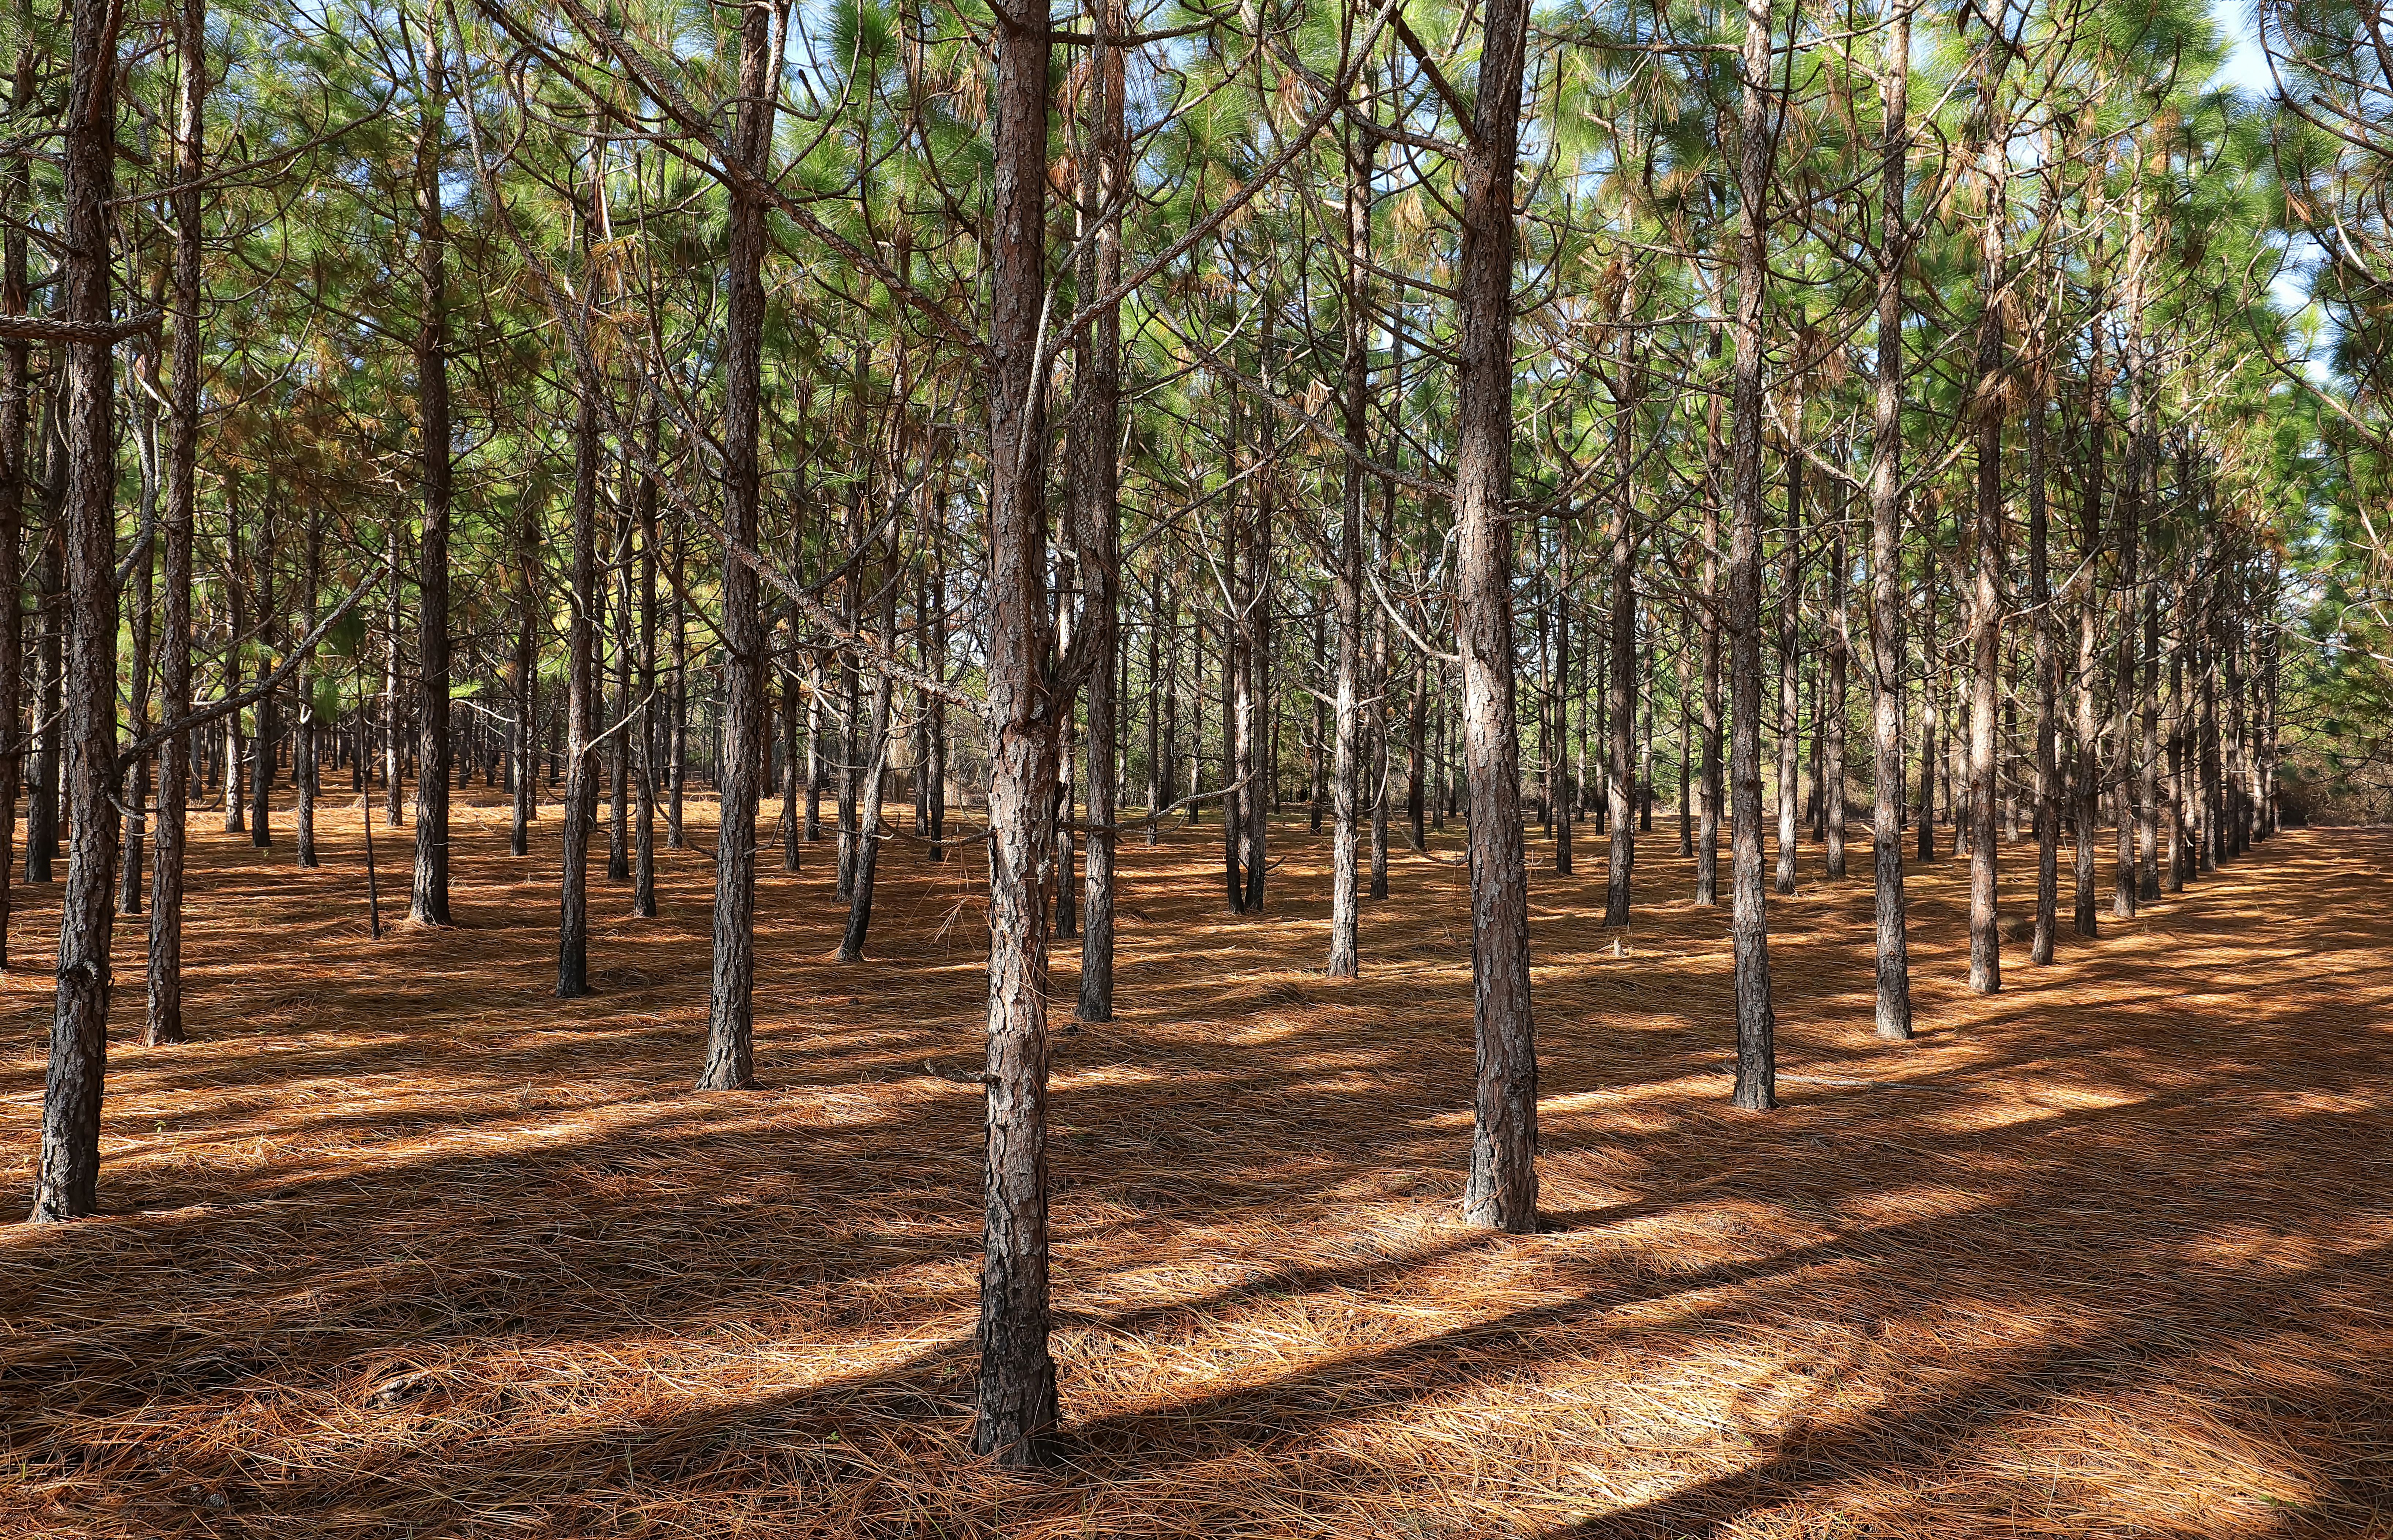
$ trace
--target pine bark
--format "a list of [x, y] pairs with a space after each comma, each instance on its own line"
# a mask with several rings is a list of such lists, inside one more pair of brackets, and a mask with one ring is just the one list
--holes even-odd
[[989, 763], [990, 946], [985, 1127], [986, 1205], [974, 1449], [1013, 1468], [1047, 1463], [1059, 1414], [1053, 1362], [1049, 1352], [1047, 1101], [1046, 800], [1055, 780], [1055, 707], [1046, 688], [1045, 504], [1038, 352], [1046, 270], [1043, 221], [1052, 36], [1045, 7], [1003, 0], [992, 7], [997, 26], [988, 389], [990, 472], [986, 715]]
[[1732, 932], [1737, 1051], [1734, 1105], [1750, 1111], [1774, 1107], [1774, 1038], [1762, 872], [1763, 842], [1759, 749], [1761, 663], [1762, 356], [1766, 215], [1772, 139], [1769, 130], [1770, 0], [1745, 0], [1738, 161], [1739, 201], [1732, 453], [1732, 528], [1728, 565], [1727, 625], [1731, 652]]
[[[114, 864], [117, 850], [115, 700], [118, 607], [114, 569], [114, 455], [111, 347], [103, 342], [65, 344], [60, 418], [68, 454], [63, 518], [68, 597], [65, 721], [70, 824], [67, 888], [61, 904], [55, 1001], [32, 1216], [38, 1222], [84, 1217], [96, 1211], [101, 1103], [106, 1060]], [[70, 75], [62, 130], [62, 306], [68, 320], [99, 327], [111, 318], [109, 202], [113, 192], [117, 10], [80, 5], [72, 10]]]
[[[721, 581], [723, 661], [722, 761], [717, 772], [718, 824], [708, 1034], [699, 1089], [740, 1090], [754, 1081], [752, 1032], [754, 850], [765, 723], [764, 634], [757, 574], [739, 552], [757, 549], [760, 525], [759, 443], [765, 295], [761, 266], [770, 241], [762, 202], [735, 189], [732, 192], [724, 356], [724, 516], [726, 530], [739, 549], [726, 548]], [[752, 174], [764, 176], [771, 147], [773, 104], [780, 70], [778, 51], [786, 3], [750, 7], [744, 13], [740, 34], [740, 102], [735, 121], [733, 152]]]
[[422, 529], [418, 571], [419, 601], [417, 719], [418, 741], [413, 870], [409, 917], [418, 923], [440, 926], [451, 924], [449, 883], [450, 727], [449, 547], [451, 493], [451, 425], [447, 363], [448, 333], [445, 288], [446, 230], [442, 209], [441, 147], [447, 95], [437, 28], [425, 41], [425, 108], [416, 148], [415, 188], [419, 219], [418, 261], [419, 322], [415, 348], [422, 461]]
[[1460, 321], [1456, 496], [1459, 644], [1469, 790], [1476, 1075], [1472, 1153], [1464, 1203], [1466, 1220], [1476, 1225], [1523, 1233], [1536, 1227], [1536, 1064], [1529, 965], [1525, 860], [1519, 802], [1519, 742], [1515, 712], [1510, 527], [1505, 517], [1511, 471], [1513, 194], [1529, 7], [1525, 0], [1490, 0], [1484, 12], [1474, 132], [1465, 161], [1457, 291]]

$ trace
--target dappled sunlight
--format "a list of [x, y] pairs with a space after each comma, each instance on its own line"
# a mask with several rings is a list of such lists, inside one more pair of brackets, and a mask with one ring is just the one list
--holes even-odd
[[[1917, 1041], [1871, 1038], [1867, 879], [1827, 882], [1806, 846], [1801, 893], [1771, 904], [1784, 1107], [1764, 1116], [1730, 1110], [1727, 915], [1686, 903], [1693, 865], [1645, 841], [1626, 946], [1602, 926], [1602, 861], [1531, 876], [1542, 1085], [1542, 1233], [1501, 1237], [1459, 1223], [1472, 1054], [1467, 897], [1444, 835], [1432, 859], [1393, 853], [1391, 901], [1364, 908], [1360, 980], [1325, 980], [1327, 841], [1277, 827], [1270, 912], [1223, 914], [1215, 825], [1124, 840], [1118, 1021], [1055, 1024], [1050, 1160], [1066, 1467], [1040, 1478], [1001, 1476], [967, 1454], [981, 1222], [979, 1064], [985, 985], [974, 861], [886, 860], [867, 963], [837, 964], [828, 844], [796, 875], [759, 870], [758, 1091], [690, 1091], [704, 1025], [711, 826], [660, 856], [660, 920], [623, 920], [624, 888], [595, 883], [594, 996], [554, 998], [553, 813], [528, 858], [506, 856], [503, 809], [480, 791], [458, 810], [455, 930], [366, 939], [356, 829], [330, 816], [312, 874], [210, 830], [193, 839], [190, 1046], [134, 1047], [142, 927], [121, 921], [100, 1219], [0, 1231], [0, 1403], [8, 1417], [0, 1526], [75, 1534], [1715, 1535], [2363, 1533], [2393, 1510], [2393, 1409], [2376, 1370], [2393, 1346], [2393, 1221], [2384, 1134], [2393, 1071], [2393, 835], [2295, 833], [2037, 970], [2014, 947], [2001, 995], [1968, 994], [1958, 862], [1914, 870]], [[45, 976], [25, 972], [1, 992], [9, 1184], [27, 1190], [47, 1011]], [[25, 889], [19, 951], [40, 951], [57, 890]], [[1077, 942], [1056, 943], [1053, 998], [1073, 998]]]

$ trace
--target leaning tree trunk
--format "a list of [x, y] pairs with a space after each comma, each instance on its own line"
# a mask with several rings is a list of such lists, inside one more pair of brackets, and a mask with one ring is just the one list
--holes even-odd
[[1047, 1088], [1045, 868], [1056, 751], [1055, 703], [1046, 692], [1045, 510], [1039, 352], [1046, 277], [1043, 222], [1052, 33], [1045, 7], [993, 5], [997, 26], [988, 379], [988, 547], [986, 716], [989, 763], [990, 945], [985, 1122], [986, 1204], [974, 1448], [1010, 1467], [1041, 1465], [1051, 1456], [1058, 1407], [1054, 1365], [1049, 1351], [1048, 1212], [1045, 1147]]
[[1765, 265], [1764, 240], [1771, 152], [1767, 85], [1771, 36], [1770, 0], [1746, 0], [1738, 176], [1739, 195], [1732, 455], [1732, 527], [1728, 568], [1727, 623], [1731, 651], [1732, 931], [1737, 1046], [1734, 1105], [1752, 1111], [1774, 1107], [1774, 1037], [1763, 886], [1759, 743], [1760, 713], [1760, 522], [1762, 497], [1762, 381], [1761, 330]]
[[[54, 1011], [33, 1210], [33, 1221], [63, 1220], [95, 1212], [111, 972], [113, 872], [117, 841], [115, 698], [118, 603], [115, 581], [111, 348], [103, 341], [75, 341], [66, 345], [61, 420], [68, 455], [63, 510], [67, 571], [66, 738], [70, 806], [69, 874], [61, 907]], [[67, 320], [98, 329], [111, 319], [109, 205], [112, 189], [118, 10], [79, 5], [72, 10], [72, 55], [62, 133], [63, 187], [62, 297]]]
[[1519, 1233], [1536, 1227], [1536, 1067], [1529, 961], [1525, 861], [1519, 805], [1519, 745], [1514, 703], [1510, 527], [1506, 516], [1512, 457], [1512, 306], [1515, 174], [1529, 7], [1526, 0], [1490, 0], [1484, 13], [1474, 134], [1465, 160], [1457, 290], [1460, 328], [1455, 507], [1464, 730], [1468, 761], [1476, 1061], [1473, 1142], [1463, 1209], [1473, 1224]]
[[[763, 204], [756, 197], [735, 188], [732, 200], [724, 359], [724, 515], [727, 537], [721, 583], [724, 652], [723, 761], [717, 775], [718, 833], [708, 1034], [699, 1089], [735, 1090], [753, 1084], [752, 1036], [754, 836], [765, 724], [763, 624], [757, 575], [742, 555], [755, 551], [760, 535], [758, 450], [764, 291], [760, 267], [769, 240]], [[771, 144], [773, 91], [785, 5], [750, 7], [740, 31], [740, 91], [733, 152], [752, 176], [764, 176]]]

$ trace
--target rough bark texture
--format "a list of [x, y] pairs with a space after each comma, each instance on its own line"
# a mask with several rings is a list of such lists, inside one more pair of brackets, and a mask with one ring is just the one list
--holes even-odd
[[1769, 0], [1745, 0], [1738, 174], [1739, 190], [1732, 458], [1732, 518], [1726, 613], [1731, 652], [1732, 933], [1736, 1014], [1737, 1065], [1733, 1103], [1756, 1111], [1774, 1106], [1774, 1047], [1765, 909], [1760, 769], [1760, 525], [1762, 496], [1762, 385], [1761, 327], [1765, 274], [1764, 233], [1771, 153], [1768, 97], [1771, 14]]
[[[1626, 478], [1615, 494], [1608, 532], [1610, 591], [1606, 710], [1607, 743], [1606, 808], [1610, 828], [1604, 926], [1622, 927], [1629, 924], [1635, 838], [1632, 801], [1635, 784], [1634, 720], [1636, 651], [1635, 513]], [[1633, 408], [1625, 394], [1621, 400], [1620, 461], [1627, 466]]]
[[[1333, 805], [1331, 903], [1327, 977], [1357, 977], [1359, 939], [1358, 797], [1363, 609], [1365, 468], [1351, 455], [1344, 458], [1334, 591], [1336, 635], [1331, 790]], [[1368, 296], [1362, 264], [1368, 259], [1372, 139], [1347, 126], [1344, 149], [1345, 292], [1342, 307], [1342, 429], [1350, 444], [1366, 443]]]
[[1055, 780], [1057, 704], [1047, 688], [1044, 574], [1046, 536], [1037, 347], [1046, 274], [1042, 220], [1052, 39], [1044, 5], [1027, 8], [1017, 0], [993, 7], [997, 21], [988, 386], [990, 473], [986, 716], [989, 763], [990, 944], [985, 1132], [985, 1227], [974, 1446], [1004, 1466], [1029, 1467], [1050, 1459], [1058, 1411], [1054, 1364], [1050, 1354], [1046, 1161], [1047, 964], [1044, 877], [1049, 824], [1046, 803]]
[[1466, 158], [1458, 284], [1460, 320], [1456, 516], [1463, 724], [1469, 783], [1476, 1077], [1474, 1136], [1464, 1207], [1470, 1223], [1525, 1233], [1536, 1226], [1536, 1066], [1529, 967], [1525, 859], [1519, 803], [1519, 748], [1515, 709], [1510, 527], [1504, 517], [1511, 468], [1513, 193], [1528, 11], [1527, 0], [1492, 0], [1485, 10], [1473, 143]]
[[[23, 770], [24, 659], [22, 613], [24, 510], [29, 481], [28, 437], [31, 348], [26, 339], [0, 339], [0, 972], [9, 967], [8, 930], [13, 906], [12, 885], [16, 820]], [[0, 313], [26, 315], [29, 302], [28, 242], [21, 218], [31, 195], [30, 162], [20, 154], [11, 158], [0, 185]], [[30, 39], [24, 39], [15, 62], [11, 99], [20, 114], [30, 104], [33, 89], [35, 55]], [[181, 333], [190, 328], [181, 307], [179, 241], [177, 264], [177, 359], [181, 357]], [[179, 218], [186, 199], [196, 202], [196, 190], [177, 197], [173, 205]], [[185, 687], [188, 694], [188, 644], [184, 642]], [[182, 630], [169, 633], [179, 640], [188, 636], [188, 619]]]
[[[1074, 407], [1083, 414], [1079, 442], [1082, 461], [1074, 478], [1082, 570], [1086, 579], [1081, 619], [1092, 665], [1086, 685], [1088, 720], [1086, 881], [1078, 1015], [1086, 1022], [1110, 1021], [1113, 1013], [1119, 689], [1119, 586], [1118, 478], [1120, 338], [1118, 307], [1101, 309], [1085, 335], [1087, 366]], [[1086, 291], [1109, 291], [1120, 282], [1121, 212], [1113, 206], [1125, 189], [1124, 60], [1121, 47], [1100, 46], [1094, 60], [1093, 122], [1090, 137], [1095, 175], [1083, 183], [1084, 216], [1095, 224], [1096, 237], [1083, 264]], [[1128, 9], [1118, 0], [1093, 0], [1089, 9], [1095, 30], [1110, 34], [1129, 32]]]
[[441, 149], [446, 95], [436, 28], [426, 46], [425, 110], [416, 149], [415, 189], [420, 224], [418, 246], [419, 324], [415, 346], [422, 456], [422, 528], [418, 571], [419, 593], [416, 822], [410, 918], [421, 924], [450, 924], [448, 873], [450, 737], [449, 546], [451, 491], [451, 429], [448, 379], [445, 281], [446, 234], [441, 204]]
[[2003, 415], [1999, 387], [2005, 365], [2001, 308], [1998, 303], [2005, 253], [2003, 180], [1998, 172], [1990, 180], [1981, 292], [1983, 307], [1978, 350], [1976, 543], [1975, 580], [1970, 614], [1974, 660], [1968, 764], [1970, 838], [1970, 988], [1979, 993], [1997, 992], [2001, 985], [1995, 817], [1997, 794], [1996, 719], [2001, 688], [2002, 564], [2007, 555], [2001, 465]]
[[567, 634], [568, 667], [566, 721], [567, 780], [560, 816], [562, 854], [558, 961], [556, 993], [562, 998], [588, 994], [588, 853], [595, 817], [598, 766], [589, 750], [595, 732], [596, 685], [595, 662], [597, 594], [595, 518], [598, 431], [593, 398], [598, 384], [586, 378], [581, 381], [582, 400], [576, 418], [574, 478], [571, 495], [572, 560]]
[[[721, 581], [723, 658], [722, 759], [716, 776], [719, 809], [708, 1033], [699, 1089], [736, 1090], [753, 1084], [752, 1011], [755, 826], [766, 728], [764, 631], [757, 574], [733, 550], [726, 549]], [[724, 358], [724, 515], [726, 529], [741, 549], [754, 551], [759, 539], [758, 437], [765, 294], [760, 268], [769, 239], [761, 201], [736, 191], [732, 197]], [[768, 157], [779, 61], [775, 50], [785, 8], [758, 5], [745, 10], [740, 37], [740, 97], [731, 149], [746, 167], [762, 176]]]
[[[89, 1215], [97, 1207], [101, 1100], [106, 1057], [116, 840], [115, 695], [118, 607], [114, 575], [112, 358], [104, 342], [66, 345], [60, 420], [68, 456], [62, 516], [66, 544], [67, 635], [64, 731], [71, 819], [67, 889], [61, 904], [55, 1001], [32, 1220], [44, 1222]], [[72, 12], [71, 73], [62, 137], [64, 241], [62, 297], [66, 319], [97, 326], [110, 319], [109, 200], [113, 190], [116, 10], [79, 5]]]

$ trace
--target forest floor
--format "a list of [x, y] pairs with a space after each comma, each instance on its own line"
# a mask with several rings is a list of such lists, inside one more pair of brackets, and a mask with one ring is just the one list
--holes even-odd
[[[1583, 834], [1580, 876], [1532, 871], [1545, 1232], [1500, 1237], [1459, 1225], [1472, 1066], [1466, 882], [1452, 835], [1392, 861], [1392, 899], [1365, 908], [1360, 983], [1326, 982], [1327, 840], [1278, 821], [1267, 915], [1223, 913], [1216, 824], [1124, 847], [1118, 1021], [1065, 1029], [1053, 1063], [1054, 1301], [1067, 1463], [1032, 1478], [997, 1474], [967, 1453], [979, 1236], [980, 1092], [924, 1070], [977, 1064], [985, 985], [977, 852], [937, 867], [892, 843], [867, 963], [840, 966], [827, 842], [794, 877], [761, 858], [755, 1092], [693, 1093], [706, 1008], [712, 828], [660, 858], [661, 919], [636, 922], [596, 863], [592, 997], [555, 999], [555, 811], [529, 859], [506, 855], [503, 808], [478, 789], [458, 811], [454, 929], [367, 938], [356, 801], [327, 800], [321, 870], [262, 851], [196, 815], [188, 940], [190, 1044], [138, 1048], [142, 923], [121, 921], [99, 1219], [0, 1232], [0, 1533], [98, 1536], [2328, 1535], [2393, 1533], [2393, 830], [2293, 832], [2125, 923], [2076, 942], [2041, 970], [2008, 944], [2001, 995], [1966, 992], [1965, 867], [1948, 856], [1911, 874], [1916, 1041], [1873, 1041], [1867, 843], [1836, 884], [1806, 844], [1801, 894], [1771, 901], [1783, 1108], [1733, 1112], [1725, 912], [1693, 909], [1673, 832], [1641, 841], [1638, 920], [1621, 954], [1602, 927], [1602, 853]], [[54, 887], [25, 890], [0, 1015], [0, 1194], [29, 1192], [47, 1019]], [[404, 908], [407, 835], [380, 831], [386, 913]], [[2007, 849], [2006, 905], [2020, 913], [2033, 851]], [[1074, 998], [1078, 944], [1063, 943], [1053, 989]]]

